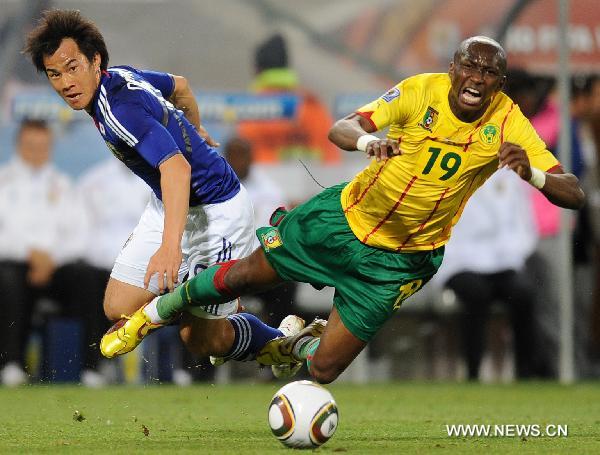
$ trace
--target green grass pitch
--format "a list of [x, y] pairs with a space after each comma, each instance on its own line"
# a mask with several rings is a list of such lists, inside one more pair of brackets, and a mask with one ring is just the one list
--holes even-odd
[[[340, 412], [340, 424], [334, 437], [317, 451], [321, 453], [442, 454], [548, 453], [583, 454], [600, 453], [600, 383], [593, 383], [565, 386], [549, 383], [529, 383], [510, 385], [498, 385], [419, 383], [393, 383], [369, 385], [332, 385], [328, 387], [336, 399]], [[15, 389], [0, 389], [0, 453], [129, 453], [282, 454], [289, 452], [271, 434], [266, 421], [267, 407], [271, 397], [281, 384], [177, 387], [168, 386], [120, 387], [92, 390], [74, 386], [34, 386]], [[568, 425], [568, 437], [448, 437], [444, 426], [450, 424], [481, 424], [498, 425], [511, 424]]]

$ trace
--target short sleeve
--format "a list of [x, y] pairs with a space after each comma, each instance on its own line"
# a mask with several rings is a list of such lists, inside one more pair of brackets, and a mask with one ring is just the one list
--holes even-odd
[[375, 100], [362, 107], [356, 111], [357, 114], [369, 120], [376, 130], [381, 130], [392, 124], [397, 124], [402, 125], [406, 122], [410, 115], [410, 107], [413, 103], [413, 97], [410, 90], [406, 85], [407, 81], [403, 81], [392, 88]]
[[[172, 136], [156, 117], [152, 110], [150, 103], [142, 103], [143, 99], [135, 100], [130, 96], [128, 102], [121, 103], [114, 107], [113, 112], [116, 121], [114, 125], [117, 133], [127, 144], [131, 146], [153, 167], [157, 168], [170, 157], [180, 152], [178, 147]], [[140, 90], [137, 96], [146, 98], [144, 91]], [[158, 115], [163, 115], [161, 109]], [[152, 102], [149, 98], [147, 101]]]
[[174, 78], [171, 74], [162, 72], [152, 71], [138, 70], [139, 74], [153, 86], [160, 91], [165, 99], [168, 99], [173, 93], [175, 86]]
[[526, 152], [532, 166], [544, 171], [548, 171], [560, 165], [559, 161], [556, 158], [547, 148], [545, 143], [539, 136], [527, 118], [522, 113], [518, 107], [512, 115], [507, 125], [507, 129], [504, 133], [504, 140], [521, 146]]

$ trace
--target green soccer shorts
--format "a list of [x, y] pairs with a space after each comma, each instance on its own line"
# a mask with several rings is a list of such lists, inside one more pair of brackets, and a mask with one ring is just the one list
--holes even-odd
[[334, 303], [346, 328], [360, 340], [368, 342], [405, 300], [419, 290], [437, 271], [442, 262], [444, 246], [431, 251], [404, 253], [394, 252], [365, 245], [356, 238], [348, 224], [341, 205], [341, 192], [346, 184], [340, 184], [325, 190], [305, 203], [286, 213], [279, 209], [273, 214], [274, 226], [258, 228], [257, 233], [267, 259], [282, 279], [309, 283], [318, 289], [328, 286], [335, 288]]

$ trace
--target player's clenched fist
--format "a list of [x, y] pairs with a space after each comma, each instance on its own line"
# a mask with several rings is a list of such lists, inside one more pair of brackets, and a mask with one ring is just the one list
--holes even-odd
[[531, 179], [532, 173], [529, 159], [524, 149], [518, 145], [508, 142], [501, 143], [498, 153], [499, 163], [499, 168], [505, 167], [512, 170], [518, 174], [523, 180], [528, 181]]

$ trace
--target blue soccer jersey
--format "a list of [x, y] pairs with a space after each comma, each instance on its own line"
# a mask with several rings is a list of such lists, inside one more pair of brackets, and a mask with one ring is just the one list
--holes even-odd
[[161, 193], [159, 165], [177, 153], [182, 154], [191, 166], [190, 206], [222, 202], [230, 199], [238, 193], [240, 188], [239, 180], [228, 164], [197, 132], [194, 126], [184, 117], [183, 112], [177, 109], [168, 100], [174, 89], [174, 78], [166, 73], [138, 70], [131, 67], [121, 66], [111, 68], [102, 75], [99, 87], [94, 99], [92, 114], [97, 127], [112, 153], [150, 186], [158, 198], [162, 200]]

